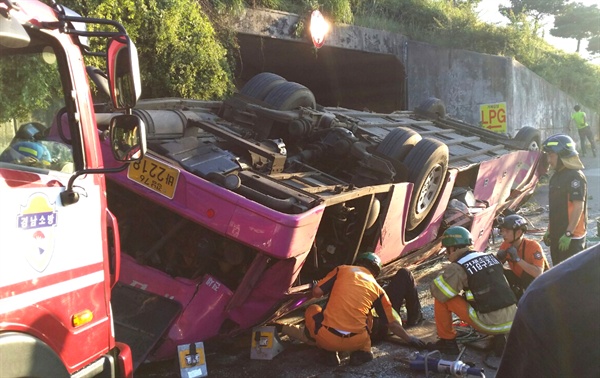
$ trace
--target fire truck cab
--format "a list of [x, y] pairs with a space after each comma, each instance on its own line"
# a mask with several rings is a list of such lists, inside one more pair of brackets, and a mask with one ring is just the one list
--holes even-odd
[[[144, 124], [131, 111], [140, 94], [140, 80], [136, 49], [120, 24], [110, 20], [82, 18], [58, 4], [48, 6], [38, 1], [4, 1], [0, 2], [0, 357], [0, 377], [102, 377], [131, 376], [133, 368], [130, 347], [115, 341], [110, 289], [117, 283], [120, 266], [120, 245], [116, 219], [108, 210], [106, 200], [105, 174], [126, 169], [127, 163], [141, 158], [145, 151]], [[97, 129], [87, 71], [99, 71], [85, 66], [83, 55], [105, 57], [106, 71], [105, 79], [115, 111], [122, 113], [104, 130]], [[99, 141], [109, 139], [115, 158], [122, 166], [109, 169], [104, 168]], [[85, 30], [88, 25], [94, 25], [94, 31]], [[50, 126], [61, 123], [60, 128]]]

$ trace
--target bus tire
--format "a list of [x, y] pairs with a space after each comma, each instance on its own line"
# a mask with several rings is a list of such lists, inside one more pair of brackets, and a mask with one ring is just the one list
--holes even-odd
[[422, 139], [420, 134], [410, 129], [402, 127], [398, 127], [390, 131], [390, 132], [377, 147], [376, 151], [383, 155], [399, 161], [402, 161], [414, 146]]
[[539, 151], [541, 144], [541, 138], [539, 130], [535, 128], [527, 126], [519, 129], [517, 133], [513, 139], [517, 141], [519, 148], [526, 150], [533, 151]]
[[277, 110], [293, 110], [301, 107], [305, 107], [315, 109], [316, 107], [316, 101], [313, 93], [306, 87], [298, 83], [292, 82], [285, 82], [277, 85], [270, 91], [264, 99], [265, 102]]
[[448, 146], [437, 140], [425, 138], [418, 142], [405, 158], [403, 162], [409, 171], [408, 177], [408, 181], [414, 184], [410, 202], [409, 211], [406, 230], [410, 231], [416, 228], [425, 218], [433, 208], [442, 189], [446, 175], [448, 165], [449, 153]]
[[278, 75], [268, 72], [263, 72], [254, 76], [244, 85], [240, 91], [241, 94], [258, 99], [259, 100], [264, 100], [264, 99], [272, 89], [282, 83], [286, 82], [286, 79]]

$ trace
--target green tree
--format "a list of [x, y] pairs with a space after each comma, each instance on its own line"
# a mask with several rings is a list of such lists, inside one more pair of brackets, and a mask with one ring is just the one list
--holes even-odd
[[563, 14], [555, 16], [554, 28], [550, 30], [551, 35], [562, 38], [572, 38], [577, 40], [577, 45], [576, 52], [580, 51], [581, 40], [589, 38], [593, 36], [600, 36], [600, 10], [596, 5], [586, 6], [580, 3], [576, 3], [571, 6], [567, 7]]
[[587, 50], [592, 54], [597, 55], [595, 54], [600, 54], [600, 36], [593, 36], [595, 37], [591, 37], [588, 41], [588, 45]]
[[22, 54], [11, 56], [6, 53], [0, 60], [0, 105], [0, 122], [5, 122], [11, 119], [31, 119], [31, 114], [37, 111], [50, 108], [57, 100], [63, 98], [58, 70], [56, 63], [49, 64], [43, 60], [41, 53], [35, 54]]
[[85, 16], [106, 18], [120, 21], [125, 27], [138, 49], [142, 82], [142, 98], [169, 97], [182, 97], [202, 99], [222, 99], [233, 92], [232, 68], [227, 58], [227, 51], [217, 37], [215, 30], [198, 2], [191, 0], [64, 0], [64, 4]]
[[569, 0], [510, 0], [511, 6], [499, 6], [499, 11], [513, 22], [518, 15], [525, 15], [532, 18], [534, 21], [534, 32], [538, 31], [540, 23], [545, 16], [559, 14], [564, 8]]

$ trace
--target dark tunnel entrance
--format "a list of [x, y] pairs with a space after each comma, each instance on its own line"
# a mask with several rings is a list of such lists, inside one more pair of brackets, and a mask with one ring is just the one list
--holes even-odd
[[391, 112], [397, 110], [405, 110], [407, 105], [406, 92], [406, 78], [404, 66], [397, 56], [386, 54], [379, 54], [328, 46], [327, 45], [316, 51], [310, 43], [263, 37], [245, 34], [238, 34], [240, 53], [236, 75], [239, 88], [252, 77], [261, 72], [273, 72], [287, 79], [304, 85], [313, 91], [318, 104], [325, 106], [337, 106], [354, 109], [366, 109], [376, 112]]

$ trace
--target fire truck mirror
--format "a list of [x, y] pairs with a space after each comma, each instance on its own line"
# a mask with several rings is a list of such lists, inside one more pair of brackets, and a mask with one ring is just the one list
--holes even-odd
[[119, 115], [112, 118], [109, 127], [111, 145], [114, 158], [118, 161], [125, 162], [133, 162], [141, 159], [146, 151], [145, 125], [141, 119], [136, 115]]
[[134, 107], [141, 93], [141, 83], [139, 71], [139, 66], [137, 50], [132, 41], [125, 35], [120, 35], [111, 38], [108, 44], [107, 61], [109, 84], [110, 92], [113, 104], [116, 109], [121, 110], [130, 109]]

